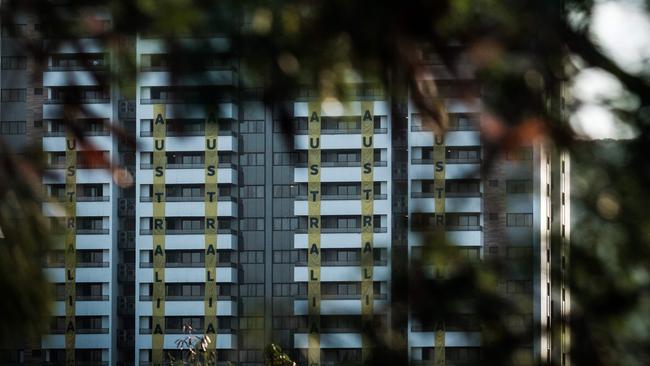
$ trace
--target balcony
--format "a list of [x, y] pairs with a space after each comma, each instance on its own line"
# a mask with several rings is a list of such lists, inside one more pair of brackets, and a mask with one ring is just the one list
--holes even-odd
[[[76, 295], [75, 297], [75, 301], [81, 302], [82, 301], [109, 301], [109, 295]], [[56, 296], [54, 301], [65, 301], [65, 296]]]
[[[321, 228], [321, 233], [325, 234], [330, 233], [342, 233], [361, 234], [361, 228], [359, 227], [357, 228]], [[373, 230], [374, 233], [387, 233], [387, 227], [374, 227]], [[309, 231], [305, 228], [299, 228], [295, 230], [295, 233], [306, 233]]]
[[[205, 169], [205, 163], [167, 163], [165, 169]], [[233, 163], [219, 163], [218, 166], [219, 169], [237, 169], [237, 165]], [[145, 170], [149, 170], [153, 169], [153, 164], [141, 163], [140, 169]]]
[[[361, 167], [361, 161], [324, 161], [320, 163], [322, 167]], [[386, 167], [388, 162], [384, 161], [375, 161], [374, 164], [375, 167]], [[306, 168], [308, 164], [307, 162], [301, 162], [295, 164], [295, 168]]]
[[[205, 263], [203, 262], [165, 262], [165, 268], [205, 268]], [[227, 267], [233, 268], [237, 268], [237, 264], [233, 262], [221, 262], [216, 264], [216, 267], [226, 268]], [[140, 268], [153, 268], [153, 262], [140, 262], [139, 264]]]
[[[111, 132], [110, 130], [101, 130], [99, 131], [83, 131], [81, 132], [82, 136], [86, 137], [97, 136], [110, 136]], [[44, 137], [63, 137], [67, 136], [67, 132], [66, 131], [62, 131], [58, 130], [60, 131], [44, 131], [43, 134]]]
[[[361, 135], [361, 129], [359, 128], [357, 129], [321, 129], [321, 135], [333, 135], [352, 134], [356, 134]], [[386, 134], [388, 130], [387, 128], [376, 128], [373, 130], [374, 134]], [[308, 135], [308, 131], [303, 129], [299, 130], [295, 130], [295, 135]]]
[[[76, 334], [107, 334], [109, 333], [109, 329], [107, 328], [77, 328], [76, 330]], [[56, 335], [61, 334], [65, 334], [65, 329], [57, 328], [53, 329], [50, 329], [48, 333], [48, 334], [52, 334]]]
[[[110, 262], [77, 262], [76, 265], [77, 268], [106, 268], [110, 266]], [[62, 262], [51, 262], [49, 263], [45, 263], [44, 266], [46, 268], [64, 268], [66, 265]]]
[[[166, 235], [194, 235], [201, 234], [201, 235], [205, 234], [205, 229], [166, 229], [164, 233]], [[228, 228], [219, 228], [217, 231], [218, 234], [236, 234], [237, 230]], [[151, 229], [140, 229], [140, 235], [153, 235], [153, 230]]]
[[[172, 329], [164, 329], [163, 331], [165, 335], [187, 335], [187, 332], [183, 329], [174, 328]], [[236, 328], [218, 328], [216, 331], [218, 335], [225, 334], [236, 334]], [[148, 328], [139, 328], [139, 334], [147, 335], [152, 334], [152, 329]], [[193, 328], [193, 334], [203, 334], [204, 330], [201, 328]]]
[[[205, 202], [205, 196], [184, 196], [180, 197], [176, 196], [165, 196], [165, 202]], [[218, 202], [236, 202], [237, 198], [233, 196], [218, 196], [217, 199]], [[140, 202], [152, 202], [154, 198], [146, 196], [140, 196]]]
[[[446, 164], [479, 164], [481, 163], [481, 159], [477, 159], [471, 158], [467, 159], [455, 158], [446, 158], [445, 161]], [[411, 159], [411, 164], [416, 165], [432, 165], [434, 164], [434, 160], [432, 159]]]
[[[205, 130], [192, 130], [180, 131], [168, 130], [165, 134], [166, 137], [184, 137], [201, 136], [205, 136]], [[218, 136], [230, 136], [234, 137], [238, 134], [234, 131], [219, 130]], [[153, 131], [140, 131], [140, 137], [153, 137]]]
[[[205, 299], [205, 295], [181, 295], [175, 296], [167, 295], [165, 297], [165, 301], [199, 301], [203, 302]], [[218, 302], [229, 301], [235, 301], [237, 297], [230, 295], [217, 295]], [[154, 297], [147, 295], [140, 295], [139, 300], [142, 301], [152, 301]]]
[[[347, 200], [360, 200], [360, 195], [356, 194], [357, 195], [322, 195], [320, 199], [322, 201]], [[380, 200], [387, 200], [387, 194], [378, 194], [374, 193], [373, 197], [375, 201]], [[295, 201], [307, 201], [307, 196], [300, 195], [295, 197]]]
[[76, 232], [77, 235], [105, 235], [109, 234], [109, 229], [77, 229]]
[[72, 98], [70, 99], [45, 99], [42, 103], [50, 105], [51, 104], [57, 105], [55, 104], [106, 104], [110, 103], [111, 99], [109, 98]]

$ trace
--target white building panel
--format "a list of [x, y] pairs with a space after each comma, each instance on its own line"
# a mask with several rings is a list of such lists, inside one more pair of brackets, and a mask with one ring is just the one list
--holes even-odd
[[[321, 215], [361, 215], [361, 200], [321, 200]], [[387, 198], [383, 200], [374, 200], [374, 214], [386, 214], [390, 212], [391, 205]], [[294, 214], [297, 216], [304, 216], [308, 214], [308, 200], [296, 200], [294, 203]]]

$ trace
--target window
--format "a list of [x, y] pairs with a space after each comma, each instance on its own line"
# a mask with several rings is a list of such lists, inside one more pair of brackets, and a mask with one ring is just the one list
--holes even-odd
[[478, 214], [446, 214], [446, 225], [449, 227], [456, 227], [473, 228], [479, 226], [479, 221], [480, 215]]
[[240, 165], [245, 166], [260, 166], [264, 165], [264, 161], [265, 155], [264, 153], [249, 153], [245, 154], [241, 154], [240, 157]]
[[24, 135], [26, 132], [26, 121], [2, 121], [0, 124], [0, 134], [5, 135]]
[[1, 60], [1, 66], [2, 70], [11, 70], [26, 69], [26, 56], [4, 56]]
[[4, 24], [2, 27], [2, 38], [20, 37], [24, 36], [26, 32], [26, 24]]
[[446, 152], [446, 159], [449, 160], [470, 161], [474, 161], [480, 159], [480, 147], [447, 147]]
[[449, 121], [450, 122], [449, 126], [449, 130], [456, 130], [461, 131], [476, 130], [478, 125], [478, 115], [462, 114], [451, 114]]
[[24, 102], [26, 98], [26, 89], [3, 89], [1, 95], [1, 101], [4, 102]]
[[521, 280], [509, 280], [506, 285], [506, 289], [507, 293], [528, 293], [532, 292], [532, 283], [531, 281]]
[[298, 218], [296, 217], [290, 217], [286, 218], [273, 218], [273, 230], [280, 231], [278, 230], [292, 231], [297, 229], [298, 227]]
[[262, 218], [244, 218], [239, 220], [240, 224], [240, 229], [243, 230], [260, 231], [264, 230], [264, 219]]
[[446, 180], [446, 193], [450, 195], [459, 195], [457, 196], [466, 195], [476, 195], [480, 193], [480, 185], [479, 180]]
[[532, 193], [532, 180], [506, 180], [506, 189], [507, 193], [512, 194]]
[[262, 185], [250, 185], [252, 186], [248, 186], [240, 187], [240, 198], [263, 198], [264, 196], [264, 186]]
[[532, 213], [508, 213], [506, 217], [506, 225], [510, 227], [528, 227], [532, 226], [533, 217]]
[[264, 263], [264, 252], [262, 251], [244, 251], [246, 252], [241, 252], [239, 256], [241, 258], [240, 259], [239, 263], [246, 264], [259, 264]]
[[514, 149], [507, 151], [506, 158], [507, 160], [522, 161], [527, 161], [532, 160], [533, 154], [532, 147], [523, 147], [515, 149]]
[[273, 164], [277, 166], [283, 166], [294, 165], [297, 161], [297, 156], [295, 153], [291, 152], [283, 152], [281, 153], [274, 153], [273, 156]]
[[298, 195], [299, 187], [298, 185], [274, 185], [273, 188], [273, 197], [276, 198], [292, 198]]
[[265, 121], [263, 120], [245, 120], [240, 123], [240, 133], [244, 134], [253, 133], [264, 133], [264, 127]]

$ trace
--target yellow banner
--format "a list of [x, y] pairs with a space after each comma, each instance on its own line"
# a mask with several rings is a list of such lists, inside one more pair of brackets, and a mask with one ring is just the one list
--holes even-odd
[[153, 264], [152, 319], [152, 361], [154, 366], [162, 365], [164, 358], [163, 352], [165, 320], [165, 213], [166, 189], [165, 185], [166, 155], [165, 143], [166, 133], [166, 114], [165, 105], [159, 104], [153, 106], [153, 215], [152, 219], [153, 255]]
[[218, 227], [217, 223], [218, 193], [218, 182], [217, 178], [218, 166], [218, 122], [214, 112], [210, 112], [205, 122], [205, 199], [204, 201], [205, 207], [205, 289], [204, 308], [205, 320], [204, 324], [205, 334], [210, 340], [208, 344], [208, 360], [213, 360], [216, 364], [217, 320], [217, 280], [216, 276], [217, 264], [217, 241]]
[[437, 329], [435, 333], [434, 364], [436, 366], [446, 366], [445, 349], [445, 329]]
[[68, 132], [66, 138], [66, 146], [65, 155], [66, 159], [65, 186], [66, 197], [65, 204], [66, 213], [65, 246], [64, 264], [65, 270], [65, 306], [66, 328], [65, 333], [66, 365], [75, 365], [76, 315], [76, 205], [76, 183], [77, 165], [76, 138], [72, 132]]
[[[374, 225], [373, 221], [374, 207], [374, 102], [361, 102], [361, 129], [362, 135], [361, 158], [361, 189], [360, 193], [361, 207], [361, 279], [361, 308], [363, 331], [370, 329], [373, 318], [374, 292], [373, 279], [374, 262], [373, 245]], [[368, 358], [371, 352], [368, 338], [364, 332], [362, 336], [362, 357], [365, 362]]]
[[309, 324], [308, 337], [308, 366], [320, 366], [320, 313], [321, 291], [320, 281], [321, 263], [321, 185], [321, 120], [320, 103], [310, 102], [308, 108], [308, 136], [309, 140], [308, 153], [308, 248], [308, 320]]

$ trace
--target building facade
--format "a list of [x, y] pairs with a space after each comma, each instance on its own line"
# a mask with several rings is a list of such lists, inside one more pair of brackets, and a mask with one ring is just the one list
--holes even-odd
[[[472, 81], [470, 72], [459, 81], [445, 72], [436, 72], [451, 123], [446, 134], [436, 133], [410, 100], [392, 100], [371, 84], [353, 85], [353, 98], [340, 104], [323, 101], [310, 90], [279, 106], [265, 103], [258, 89], [245, 85], [228, 39], [186, 40], [198, 47], [208, 41], [210, 51], [202, 68], [181, 79], [172, 76], [163, 40], [138, 35], [123, 46], [133, 48], [138, 68], [134, 90], [122, 90], [104, 79], [94, 77], [92, 71], [109, 72], [114, 55], [93, 38], [84, 38], [74, 47], [63, 44], [50, 51], [39, 75], [12, 39], [22, 33], [25, 38], [37, 27], [26, 18], [24, 24], [2, 25], [21, 32], [2, 33], [2, 138], [37, 136], [50, 165], [42, 183], [49, 198], [42, 211], [57, 222], [62, 244], [48, 258], [45, 269], [56, 287], [51, 332], [43, 336], [38, 346], [9, 354], [15, 363], [157, 365], [182, 355], [176, 342], [191, 334], [211, 337], [208, 346], [218, 364], [263, 365], [263, 348], [272, 341], [291, 351], [298, 363], [330, 365], [364, 361], [373, 342], [361, 329], [381, 325], [404, 338], [407, 358], [415, 364], [480, 364], [482, 340], [481, 326], [461, 310], [435, 328], [424, 326], [407, 311], [406, 316], [394, 313], [392, 305], [404, 294], [392, 284], [398, 266], [422, 259], [428, 232], [442, 233], [462, 257], [480, 262], [492, 259], [533, 264], [500, 278], [495, 290], [528, 303], [522, 314], [512, 314], [510, 322], [531, 327], [530, 339], [517, 353], [519, 364], [553, 360], [567, 365], [568, 332], [563, 325], [569, 309], [565, 270], [568, 260], [570, 180], [568, 156], [539, 143], [514, 148], [485, 171], [485, 151], [480, 129], [482, 113], [479, 88], [474, 99], [460, 98], [455, 83]], [[295, 133], [288, 136], [282, 126], [282, 112], [289, 111]], [[430, 60], [428, 66], [440, 71], [442, 66]], [[74, 121], [74, 130], [64, 125], [63, 120]]]

